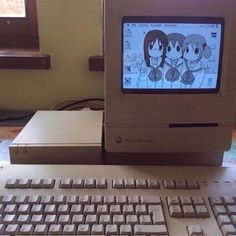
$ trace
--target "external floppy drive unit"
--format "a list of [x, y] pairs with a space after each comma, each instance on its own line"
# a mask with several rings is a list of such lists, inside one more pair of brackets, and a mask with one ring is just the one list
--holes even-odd
[[102, 136], [103, 112], [101, 111], [81, 110], [83, 111], [38, 111], [15, 139], [10, 146], [10, 158], [12, 164], [101, 164], [102, 160]]

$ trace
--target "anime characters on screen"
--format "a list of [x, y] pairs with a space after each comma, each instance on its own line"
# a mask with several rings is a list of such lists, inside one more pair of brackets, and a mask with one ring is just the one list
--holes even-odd
[[173, 88], [177, 89], [180, 88], [201, 88], [208, 66], [202, 59], [208, 59], [211, 55], [211, 48], [207, 45], [206, 40], [201, 34], [193, 34], [185, 36], [179, 33], [171, 33], [167, 35], [162, 30], [151, 30], [145, 36], [143, 44], [143, 62], [141, 66], [139, 66], [139, 71], [137, 81], [137, 88], [166, 88], [164, 89]]
[[141, 72], [137, 82], [137, 86], [138, 88], [142, 87], [155, 88], [162, 87], [163, 77], [163, 68], [165, 61], [166, 49], [168, 41], [168, 39], [165, 33], [159, 30], [152, 30], [147, 33], [144, 39], [144, 45], [143, 49], [144, 53], [144, 58], [145, 66], [141, 68]]
[[168, 43], [166, 51], [165, 68], [164, 72], [165, 76], [165, 82], [164, 87], [167, 88], [174, 88], [172, 87], [179, 88], [180, 86], [180, 78], [182, 73], [183, 61], [184, 63], [183, 54], [183, 45], [185, 38], [185, 36], [179, 33], [171, 33], [167, 35], [168, 39]]
[[210, 58], [211, 54], [211, 50], [209, 46], [208, 46], [204, 37], [198, 34], [190, 34], [192, 35], [188, 35], [184, 42], [183, 46], [184, 68], [184, 73], [182, 74], [181, 83], [188, 87], [200, 88], [203, 82], [205, 75], [206, 70], [208, 69], [208, 65], [204, 62], [201, 60], [204, 58]]

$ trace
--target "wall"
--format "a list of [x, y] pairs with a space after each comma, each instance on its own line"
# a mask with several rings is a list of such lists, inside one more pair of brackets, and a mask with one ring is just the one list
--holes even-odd
[[95, 97], [103, 97], [103, 73], [99, 72], [88, 72], [88, 56], [101, 54], [101, 27], [101, 9], [100, 0], [37, 0], [38, 12], [38, 18], [41, 52], [47, 54], [51, 54], [52, 65], [52, 69], [47, 71], [31, 70], [0, 70], [0, 109], [48, 109], [57, 102], [65, 99]]

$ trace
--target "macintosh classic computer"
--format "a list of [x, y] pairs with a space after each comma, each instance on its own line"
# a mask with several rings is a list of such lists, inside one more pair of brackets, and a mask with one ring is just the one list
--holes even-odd
[[233, 101], [233, 91], [235, 84], [236, 26], [235, 10], [236, 6], [235, 1], [231, 0], [199, 0], [195, 1], [187, 0], [170, 1], [162, 0], [107, 0], [105, 4], [105, 89], [106, 93], [105, 132], [105, 147], [106, 151], [116, 157], [146, 155], [148, 161], [148, 155], [153, 156], [163, 164], [190, 164], [221, 165], [223, 151], [230, 148], [232, 135]]

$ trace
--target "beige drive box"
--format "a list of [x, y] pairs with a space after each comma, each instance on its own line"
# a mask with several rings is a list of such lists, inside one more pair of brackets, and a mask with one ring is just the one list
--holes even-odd
[[97, 111], [84, 110], [80, 111], [38, 111], [16, 138], [10, 146], [10, 158], [12, 164], [100, 164], [102, 161], [102, 135], [103, 115], [103, 111]]

